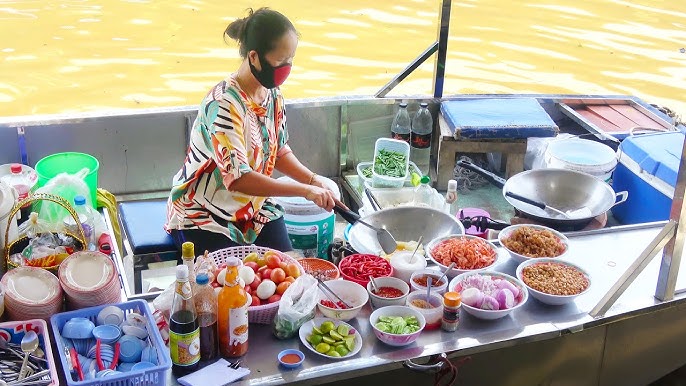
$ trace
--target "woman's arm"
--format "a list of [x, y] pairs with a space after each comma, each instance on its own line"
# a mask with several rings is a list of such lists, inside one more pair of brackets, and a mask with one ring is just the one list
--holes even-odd
[[267, 197], [272, 196], [296, 196], [303, 197], [328, 211], [332, 210], [336, 201], [331, 191], [317, 186], [304, 184], [297, 182], [289, 182], [276, 180], [256, 172], [250, 172], [242, 175], [231, 184], [230, 189], [247, 195]]
[[276, 169], [295, 180], [304, 184], [312, 184], [316, 182], [311, 179], [316, 175], [300, 162], [292, 152], [289, 152], [279, 157], [278, 156], [275, 166]]

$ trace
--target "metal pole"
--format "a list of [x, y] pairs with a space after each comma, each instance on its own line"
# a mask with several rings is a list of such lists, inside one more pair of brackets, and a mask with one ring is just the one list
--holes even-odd
[[438, 40], [438, 50], [434, 68], [434, 81], [433, 92], [434, 98], [441, 98], [443, 94], [444, 81], [445, 75], [445, 66], [447, 55], [447, 48], [448, 44], [450, 20], [451, 6], [451, 0], [443, 0], [439, 13]]
[[623, 274], [618, 280], [589, 313], [591, 317], [595, 318], [599, 316], [604, 316], [607, 311], [623, 293], [649, 263], [659, 250], [663, 248], [673, 237], [677, 224], [674, 220], [670, 220], [655, 238], [651, 242], [648, 246]]
[[402, 72], [397, 75], [390, 81], [379, 90], [375, 93], [375, 97], [380, 98], [384, 97], [396, 86], [422, 64], [434, 53], [438, 50], [439, 46], [439, 42], [435, 42], [429, 47], [421, 54], [410, 63]]
[[686, 208], [684, 205], [684, 198], [686, 191], [686, 136], [682, 150], [678, 172], [677, 181], [674, 193], [670, 216], [671, 221], [677, 222], [677, 225], [674, 236], [665, 247], [662, 258], [655, 295], [656, 298], [662, 301], [672, 300], [674, 298], [676, 282], [682, 256], [684, 245], [684, 239], [686, 235], [686, 228], [681, 219], [685, 220]]

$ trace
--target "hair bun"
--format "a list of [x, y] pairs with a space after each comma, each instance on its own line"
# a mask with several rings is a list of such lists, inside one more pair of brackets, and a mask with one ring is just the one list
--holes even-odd
[[244, 39], [247, 23], [253, 14], [253, 10], [250, 8], [246, 17], [237, 19], [228, 25], [224, 33], [231, 38], [241, 43]]

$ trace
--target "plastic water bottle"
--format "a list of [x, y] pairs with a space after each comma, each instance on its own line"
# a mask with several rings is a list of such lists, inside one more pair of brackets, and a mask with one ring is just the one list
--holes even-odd
[[[2, 181], [16, 190], [18, 194], [18, 202], [28, 197], [30, 190], [30, 184], [26, 176], [24, 176], [22, 166], [23, 165], [15, 163], [10, 165], [10, 174], [2, 177]], [[31, 208], [31, 204], [28, 204], [21, 208], [21, 218], [19, 222], [20, 223], [28, 219]]]
[[410, 143], [411, 123], [410, 117], [407, 108], [407, 103], [400, 103], [398, 112], [397, 112], [392, 124], [391, 129], [391, 135], [393, 139], [401, 140]]
[[433, 126], [433, 120], [427, 103], [421, 103], [419, 111], [416, 114], [412, 121], [411, 136], [411, 149], [410, 158], [419, 168], [423, 174], [428, 174], [429, 168], [431, 145]]
[[87, 246], [87, 250], [96, 250], [96, 245], [94, 219], [92, 209], [87, 206], [85, 198], [81, 195], [77, 195], [74, 199], [74, 209], [77, 214], [82, 226], [86, 238]]
[[433, 189], [430, 185], [430, 178], [427, 174], [421, 177], [420, 184], [415, 188], [414, 197], [414, 206], [426, 206], [431, 207], [433, 194]]

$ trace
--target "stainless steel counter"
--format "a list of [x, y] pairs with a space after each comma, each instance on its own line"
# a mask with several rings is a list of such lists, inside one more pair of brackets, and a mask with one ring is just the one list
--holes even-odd
[[[425, 357], [445, 352], [454, 355], [469, 355], [530, 342], [546, 340], [681, 304], [685, 296], [678, 289], [684, 288], [686, 277], [677, 283], [677, 294], [675, 300], [663, 303], [654, 298], [660, 259], [655, 257], [645, 270], [620, 298], [603, 318], [592, 319], [588, 313], [621, 275], [662, 227], [661, 223], [634, 227], [618, 227], [588, 234], [570, 234], [570, 252], [565, 258], [580, 264], [591, 274], [591, 290], [566, 306], [546, 306], [530, 298], [525, 306], [514, 311], [510, 316], [494, 321], [482, 321], [462, 312], [461, 324], [457, 332], [425, 331], [413, 345], [401, 348], [386, 346], [375, 338], [367, 319], [371, 310], [367, 304], [358, 317], [350, 322], [363, 336], [363, 347], [357, 356], [344, 360], [329, 360], [315, 355], [300, 343], [297, 337], [283, 342], [272, 335], [270, 326], [250, 326], [250, 350], [241, 362], [251, 370], [251, 374], [236, 384], [247, 385], [269, 385], [286, 383], [307, 384], [319, 384], [401, 368], [403, 360]], [[287, 370], [280, 367], [276, 359], [277, 353], [286, 348], [298, 348], [306, 354], [306, 360], [300, 369]], [[506, 256], [498, 262], [495, 270], [513, 275], [517, 265]], [[170, 385], [175, 381], [170, 377]]]

